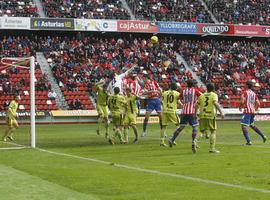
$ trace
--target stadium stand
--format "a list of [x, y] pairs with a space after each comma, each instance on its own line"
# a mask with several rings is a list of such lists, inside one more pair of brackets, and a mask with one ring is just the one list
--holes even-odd
[[45, 13], [47, 17], [68, 18], [76, 18], [99, 19], [130, 19], [130, 16], [127, 10], [122, 7], [122, 2], [119, 0], [78, 0], [74, 1], [66, 0], [42, 0], [43, 5]]
[[266, 25], [270, 25], [270, 19], [269, 15], [270, 11], [270, 4], [269, 0], [256, 0], [258, 1], [250, 0], [240, 0], [242, 1], [236, 0], [235, 1], [229, 0], [206, 0], [207, 4], [209, 8], [215, 16], [219, 22], [229, 23], [236, 24], [250, 24], [257, 25], [255, 24]]
[[242, 41], [220, 40], [222, 41], [214, 40], [182, 40], [177, 44], [179, 53], [184, 56], [185, 59], [205, 84], [210, 80], [215, 83], [219, 96], [224, 107], [239, 107], [240, 94], [247, 79], [248, 80], [252, 80], [257, 85], [256, 90], [259, 95], [263, 107], [270, 107], [270, 59], [269, 54], [270, 48], [267, 42], [259, 41], [248, 41], [242, 40]]
[[0, 1], [0, 16], [15, 17], [38, 17], [38, 10], [35, 4], [32, 0], [25, 0], [21, 1], [13, 0], [6, 1]]
[[[30, 74], [28, 69], [25, 69], [13, 67], [5, 68], [7, 66], [1, 62], [0, 66], [1, 70], [0, 77], [0, 111], [4, 111], [6, 103], [13, 99], [15, 95], [21, 95], [21, 100], [19, 110], [26, 111], [30, 111]], [[22, 36], [14, 37], [11, 36], [7, 37], [4, 36], [0, 42], [0, 55], [3, 57], [28, 57], [33, 54], [35, 46], [33, 42], [27, 37]], [[45, 111], [57, 109], [56, 101], [48, 99], [48, 91], [51, 89], [46, 76], [43, 75], [37, 62], [36, 65], [35, 76], [36, 80], [36, 105], [38, 111]]]
[[209, 14], [201, 4], [201, 2], [197, 0], [187, 0], [183, 1], [167, 0], [160, 0], [162, 1], [152, 0], [143, 1], [141, 0], [127, 0], [128, 4], [135, 15], [137, 19], [144, 19], [154, 21], [154, 20], [159, 21], [172, 21], [191, 22], [208, 23], [213, 22]]

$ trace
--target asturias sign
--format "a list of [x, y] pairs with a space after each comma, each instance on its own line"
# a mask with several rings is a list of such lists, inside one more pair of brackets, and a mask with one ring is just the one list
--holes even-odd
[[74, 19], [58, 19], [40, 18], [31, 18], [31, 29], [35, 29], [50, 30], [63, 30], [61, 29], [68, 30], [74, 30]]

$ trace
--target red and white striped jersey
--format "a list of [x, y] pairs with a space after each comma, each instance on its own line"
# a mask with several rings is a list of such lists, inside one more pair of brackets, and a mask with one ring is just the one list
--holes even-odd
[[198, 90], [200, 89], [190, 88], [185, 88], [180, 94], [180, 99], [183, 105], [182, 106], [182, 110], [181, 114], [186, 115], [191, 115], [195, 114], [195, 106], [197, 102], [198, 98], [201, 94], [202, 93]]
[[131, 79], [129, 79], [126, 83], [125, 87], [127, 88], [131, 88], [133, 93], [137, 95], [137, 96], [140, 95], [142, 89], [141, 88], [141, 87], [138, 82]]
[[159, 85], [156, 81], [150, 80], [146, 83], [145, 84], [145, 89], [144, 87], [145, 91], [149, 92], [148, 93], [148, 98], [153, 99], [153, 98], [157, 98], [161, 95], [159, 95], [159, 91], [161, 90]]
[[258, 101], [258, 96], [250, 89], [245, 90], [242, 94], [243, 99], [244, 97], [244, 105], [241, 106], [244, 108], [244, 113], [247, 114], [254, 114], [256, 110], [255, 111], [256, 103], [257, 99]]

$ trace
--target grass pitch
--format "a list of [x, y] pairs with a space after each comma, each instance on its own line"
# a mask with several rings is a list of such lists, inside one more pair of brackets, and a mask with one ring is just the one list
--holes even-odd
[[[155, 200], [212, 199], [257, 199], [270, 199], [270, 149], [269, 142], [264, 144], [259, 136], [250, 130], [253, 146], [244, 146], [244, 138], [241, 133], [239, 122], [218, 122], [217, 149], [221, 150], [221, 154], [209, 154], [209, 140], [202, 138], [199, 142], [200, 148], [197, 154], [193, 154], [191, 150], [191, 130], [189, 126], [181, 134], [177, 141], [178, 145], [173, 148], [159, 147], [159, 125], [149, 125], [147, 136], [136, 144], [123, 145], [119, 144], [112, 146], [108, 144], [103, 135], [97, 136], [95, 132], [95, 125], [37, 125], [37, 145], [40, 149], [6, 150], [0, 150], [0, 199], [18, 199], [22, 200], [27, 199], [57, 199], [71, 199], [138, 200]], [[269, 138], [270, 122], [258, 122], [257, 124]], [[28, 126], [21, 126], [17, 134], [27, 134]], [[169, 137], [172, 133], [175, 127], [171, 126], [167, 132]], [[133, 138], [132, 129], [129, 132], [131, 142]], [[139, 126], [139, 131], [143, 127]]]

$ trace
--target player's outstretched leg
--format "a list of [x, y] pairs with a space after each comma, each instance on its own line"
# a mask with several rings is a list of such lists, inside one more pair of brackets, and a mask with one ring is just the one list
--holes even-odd
[[97, 131], [96, 129], [97, 135], [100, 135], [100, 127], [103, 121], [103, 117], [99, 116], [98, 120]]
[[252, 144], [250, 139], [247, 126], [246, 126], [242, 124], [242, 131], [244, 136], [246, 140], [246, 145], [251, 145]]
[[137, 126], [135, 125], [131, 125], [132, 128], [134, 132], [135, 138], [133, 142], [135, 145], [138, 141], [138, 133]]
[[175, 131], [173, 135], [169, 140], [169, 146], [172, 147], [173, 146], [176, 139], [180, 133], [185, 127], [186, 126], [182, 126], [178, 127]]
[[193, 153], [196, 153], [197, 151], [196, 136], [198, 131], [196, 127], [194, 126], [193, 125], [192, 132], [192, 149]]
[[260, 135], [263, 140], [263, 142], [266, 142], [267, 138], [259, 128], [254, 125], [250, 125], [250, 126], [256, 133]]
[[151, 113], [150, 112], [146, 112], [144, 121], [143, 126], [143, 131], [141, 135], [141, 137], [145, 137], [146, 133], [146, 131], [148, 123], [149, 118]]
[[161, 130], [160, 141], [160, 146], [166, 147], [167, 145], [165, 143], [165, 133], [167, 128], [168, 127], [163, 125]]

